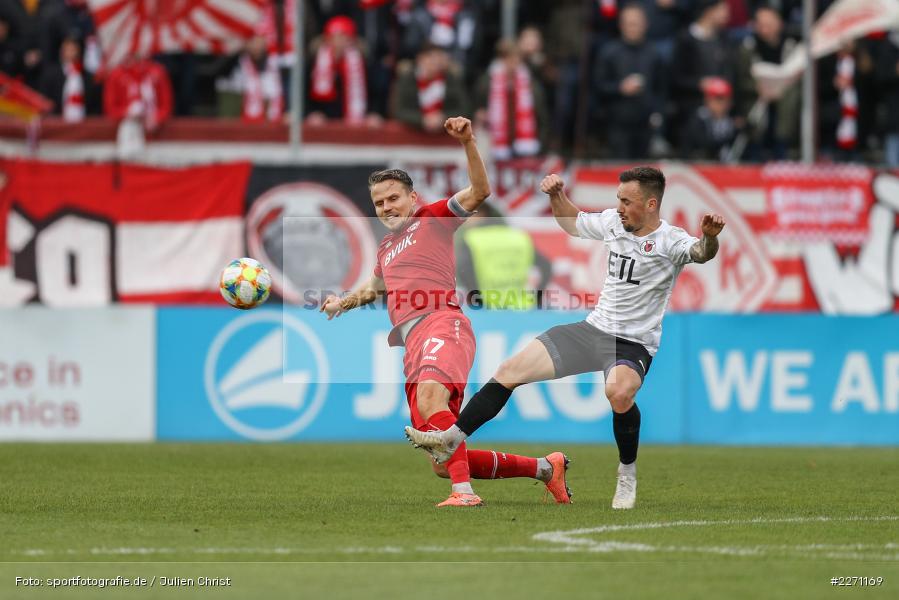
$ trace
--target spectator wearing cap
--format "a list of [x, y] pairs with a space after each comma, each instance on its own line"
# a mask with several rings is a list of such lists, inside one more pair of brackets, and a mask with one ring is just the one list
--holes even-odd
[[730, 114], [732, 103], [732, 87], [729, 82], [721, 78], [713, 77], [707, 80], [704, 86], [704, 102], [693, 114], [687, 124], [684, 134], [682, 155], [686, 158], [701, 160], [724, 160], [737, 134], [735, 123]]
[[654, 46], [646, 41], [647, 22], [644, 10], [639, 4], [627, 5], [621, 12], [619, 19], [620, 23], [621, 39], [611, 41], [603, 47], [598, 60], [594, 80], [594, 105], [600, 108], [607, 122], [608, 145], [614, 159], [634, 159], [647, 157], [651, 132], [650, 122], [652, 114], [660, 115], [663, 105], [663, 64]]
[[496, 57], [478, 83], [476, 96], [477, 102], [476, 123], [490, 127], [493, 159], [499, 161], [538, 155], [544, 146], [548, 128], [548, 115], [546, 110], [545, 95], [541, 85], [523, 62], [516, 43], [512, 40], [501, 40], [497, 45]]
[[368, 92], [368, 79], [365, 58], [357, 34], [356, 25], [352, 19], [343, 15], [333, 17], [326, 22], [322, 36], [314, 44], [314, 56], [310, 73], [308, 113], [307, 122], [313, 125], [324, 125], [329, 119], [342, 120], [349, 124], [379, 126], [382, 122], [381, 116], [369, 111]]
[[[755, 161], [781, 160], [786, 157], [787, 148], [797, 141], [801, 95], [799, 83], [789, 86], [781, 96], [775, 96], [758, 84], [752, 74], [752, 66], [760, 62], [781, 64], [796, 46], [796, 41], [786, 36], [780, 13], [768, 6], [761, 6], [756, 10], [751, 25], [751, 34], [744, 39], [737, 51], [735, 113], [748, 121], [751, 139], [743, 158]], [[762, 103], [757, 109], [757, 103]]]
[[696, 18], [686, 31], [680, 34], [675, 42], [674, 58], [671, 68], [671, 94], [676, 104], [675, 111], [678, 122], [686, 122], [703, 101], [703, 91], [710, 77], [722, 78], [730, 82], [734, 81], [732, 55], [723, 34], [729, 18], [729, 9], [726, 0], [696, 0]]
[[393, 101], [393, 115], [395, 119], [410, 126], [432, 133], [444, 133], [444, 123], [448, 115], [461, 115], [467, 112], [465, 87], [460, 68], [457, 64], [453, 63], [444, 49], [427, 43], [418, 54], [415, 61], [401, 61], [398, 66]]

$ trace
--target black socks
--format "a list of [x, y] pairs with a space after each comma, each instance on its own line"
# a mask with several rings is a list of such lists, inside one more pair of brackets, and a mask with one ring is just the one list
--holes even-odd
[[613, 413], [613, 427], [614, 435], [619, 451], [620, 462], [626, 465], [634, 463], [637, 457], [639, 438], [639, 432], [641, 421], [641, 414], [635, 402], [632, 407], [625, 413]]
[[470, 400], [460, 414], [455, 424], [458, 428], [468, 436], [472, 435], [478, 428], [496, 416], [505, 405], [513, 392], [495, 380], [491, 378]]

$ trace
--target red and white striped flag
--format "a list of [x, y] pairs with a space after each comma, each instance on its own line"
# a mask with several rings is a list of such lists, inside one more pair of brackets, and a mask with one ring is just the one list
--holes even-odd
[[240, 50], [248, 38], [252, 36], [262, 16], [263, 8], [268, 4], [267, 0], [88, 0], [98, 33], [106, 68], [114, 67], [133, 54], [149, 55], [172, 52], [231, 53]]

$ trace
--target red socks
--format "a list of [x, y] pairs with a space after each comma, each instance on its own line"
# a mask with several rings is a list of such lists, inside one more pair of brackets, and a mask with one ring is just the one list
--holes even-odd
[[471, 477], [478, 479], [497, 479], [521, 477], [535, 478], [537, 473], [537, 458], [526, 457], [502, 452], [485, 450], [467, 450], [467, 456]]
[[[469, 482], [471, 477], [469, 469], [466, 446], [464, 441], [457, 449], [446, 465], [452, 484]], [[431, 416], [425, 426], [444, 431], [456, 423], [456, 416], [447, 410], [436, 413]]]
[[[479, 479], [498, 479], [524, 477], [529, 478], [536, 478], [537, 472], [537, 458], [528, 457], [489, 450], [467, 450], [464, 441], [446, 464], [447, 471], [453, 484], [469, 482], [470, 478]], [[457, 418], [449, 411], [442, 411], [432, 415], [425, 426], [443, 431], [455, 424]]]

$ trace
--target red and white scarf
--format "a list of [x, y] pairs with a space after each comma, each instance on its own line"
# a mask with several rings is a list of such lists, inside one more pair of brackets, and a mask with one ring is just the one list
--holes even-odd
[[312, 84], [311, 97], [315, 100], [321, 102], [331, 102], [337, 99], [336, 79], [337, 69], [340, 68], [343, 82], [344, 112], [344, 118], [349, 122], [359, 123], [364, 119], [367, 108], [367, 99], [365, 65], [361, 52], [356, 48], [351, 46], [346, 49], [342, 58], [338, 64], [331, 47], [326, 43], [320, 46], [317, 52], [312, 75]]
[[248, 55], [244, 54], [240, 60], [240, 65], [243, 84], [243, 106], [242, 117], [244, 121], [257, 122], [265, 120], [276, 122], [280, 120], [283, 114], [284, 105], [283, 92], [278, 64], [278, 57], [272, 54], [267, 57], [264, 71], [260, 74], [254, 62]]
[[433, 114], [442, 113], [446, 89], [445, 75], [441, 73], [433, 77], [425, 79], [419, 74], [416, 75], [419, 103], [423, 117]]
[[63, 65], [63, 72], [65, 76], [65, 80], [62, 92], [62, 115], [65, 122], [79, 122], [84, 120], [85, 115], [84, 81], [81, 64], [71, 62]]
[[428, 11], [435, 20], [430, 33], [430, 41], [434, 44], [441, 47], [448, 47], [454, 45], [456, 36], [455, 27], [455, 19], [462, 6], [462, 0], [453, 0], [446, 2], [440, 2], [437, 0], [428, 0], [426, 7]]
[[512, 91], [514, 95], [514, 124], [515, 128], [513, 140], [509, 140], [509, 83], [509, 73], [502, 61], [497, 60], [491, 65], [488, 104], [488, 114], [494, 155], [497, 160], [505, 160], [511, 158], [513, 153], [517, 156], [533, 156], [539, 152], [540, 146], [537, 134], [537, 121], [535, 112], [530, 73], [524, 65], [520, 65], [515, 72]]
[[841, 118], [837, 127], [836, 136], [837, 145], [842, 149], [851, 150], [855, 148], [857, 143], [857, 135], [858, 99], [854, 83], [855, 67], [855, 59], [851, 53], [843, 53], [838, 56], [836, 73], [837, 77], [847, 84], [840, 92]]
[[600, 13], [603, 18], [608, 19], [616, 19], [618, 12], [617, 0], [597, 0]]

